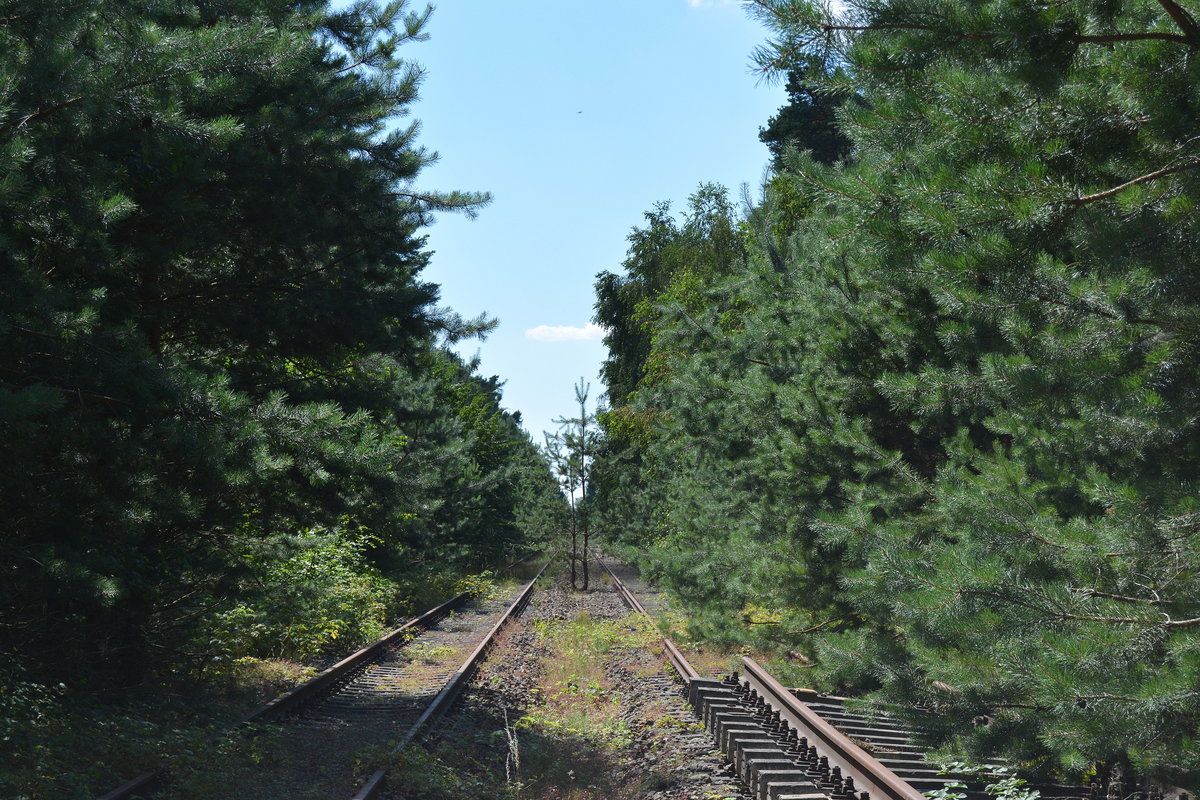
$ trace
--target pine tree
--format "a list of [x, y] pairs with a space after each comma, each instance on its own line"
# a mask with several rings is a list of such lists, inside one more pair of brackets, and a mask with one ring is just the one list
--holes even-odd
[[[1200, 31], [1188, 11], [1171, 2], [1100, 6], [985, 3], [959, 8], [917, 1], [857, 4], [836, 20], [813, 4], [763, 1], [754, 6], [779, 35], [760, 55], [765, 68], [784, 68], [795, 52], [813, 48], [852, 67], [870, 107], [849, 112], [860, 168], [836, 173], [796, 159], [795, 174], [837, 213], [818, 223], [830, 241], [820, 260], [846, 259], [879, 303], [884, 341], [895, 341], [891, 362], [872, 384], [914, 432], [943, 430], [917, 453], [867, 427], [837, 438], [862, 453], [853, 504], [820, 520], [822, 536], [859, 553], [861, 567], [847, 574], [848, 597], [869, 623], [826, 642], [819, 652], [843, 680], [881, 684], [893, 697], [938, 703], [959, 725], [951, 732], [984, 754], [1000, 744], [1026, 760], [1051, 756], [1075, 774], [1126, 759], [1155, 772], [1197, 768], [1189, 733], [1198, 712], [1184, 689], [1193, 678], [1195, 554], [1186, 534], [1197, 470], [1189, 441], [1196, 420], [1190, 371], [1195, 294], [1190, 266], [1196, 239], [1191, 147], [1197, 115], [1193, 53]], [[923, 303], [925, 332], [911, 316]], [[841, 401], [846, 422], [861, 418]], [[985, 729], [970, 729], [975, 718], [992, 720]]]
[[349, 514], [372, 526], [404, 516], [403, 489], [414, 484], [414, 467], [391, 418], [413, 379], [409, 364], [455, 321], [434, 311], [437, 288], [418, 279], [427, 257], [419, 231], [435, 210], [478, 207], [483, 195], [421, 191], [413, 182], [433, 156], [415, 144], [416, 126], [391, 127], [415, 98], [421, 70], [396, 55], [407, 43], [422, 39], [429, 12], [362, 1], [332, 12], [321, 2], [224, 4], [85, 0], [63, 4], [9, 3], [0, 20], [0, 263], [7, 287], [0, 299], [0, 425], [6, 456], [0, 470], [0, 506], [8, 522], [0, 579], [3, 648], [41, 661], [46, 678], [56, 669], [106, 668], [116, 684], [137, 683], [145, 670], [148, 641], [164, 644], [202, 601], [238, 590], [238, 537], [282, 536], [299, 526], [336, 525]]
[[653, 274], [600, 281], [600, 320], [616, 333], [611, 385], [623, 391], [604, 420], [612, 435], [600, 485], [611, 498], [655, 498], [629, 504], [632, 535], [669, 588], [710, 610], [699, 622], [711, 632], [801, 652], [821, 686], [940, 708], [943, 742], [985, 759], [1003, 753], [1046, 771], [1103, 775], [1123, 764], [1185, 786], [1200, 767], [1194, 747], [1198, 560], [1194, 545], [1196, 385], [1195, 166], [1197, 24], [1174, 2], [946, 5], [922, 0], [859, 1], [834, 18], [821, 3], [757, 0], [750, 7], [775, 33], [758, 59], [779, 76], [804, 59], [845, 65], [843, 76], [812, 76], [820, 91], [862, 93], [839, 112], [855, 157], [832, 167], [795, 148], [744, 225], [746, 254], [687, 299], [660, 260], [678, 236], [671, 230], [633, 263]]
[[584, 591], [589, 589], [589, 550], [591, 533], [592, 475], [599, 443], [599, 433], [596, 427], [596, 415], [586, 409], [590, 387], [582, 378], [575, 386], [575, 400], [578, 405], [579, 416], [558, 418], [554, 421], [560, 426], [556, 433], [546, 433], [545, 455], [557, 475], [570, 507], [570, 576], [572, 587]]
[[[851, 153], [851, 140], [843, 133], [837, 120], [837, 110], [850, 98], [856, 96], [845, 91], [822, 90], [832, 82], [824, 64], [810, 54], [804, 53], [799, 55], [799, 63], [789, 66], [785, 85], [789, 102], [759, 131], [759, 138], [768, 148], [772, 157], [772, 168], [777, 171], [784, 169], [784, 152], [790, 147], [811, 151], [812, 159], [825, 164], [833, 164], [846, 159]], [[822, 75], [821, 84], [817, 83], [810, 75]]]

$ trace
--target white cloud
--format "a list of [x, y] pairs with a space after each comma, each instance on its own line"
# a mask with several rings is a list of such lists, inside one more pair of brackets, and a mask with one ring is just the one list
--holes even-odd
[[594, 341], [602, 339], [606, 332], [605, 328], [594, 323], [589, 323], [583, 327], [569, 326], [556, 326], [542, 325], [525, 330], [525, 338], [538, 341], [551, 342], [578, 341]]

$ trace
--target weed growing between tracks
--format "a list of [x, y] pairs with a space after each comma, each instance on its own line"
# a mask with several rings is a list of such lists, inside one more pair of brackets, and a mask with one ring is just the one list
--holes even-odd
[[666, 784], [669, 775], [644, 768], [636, 754], [646, 733], [631, 726], [631, 702], [624, 688], [609, 677], [615, 661], [637, 661], [645, 675], [661, 671], [661, 662], [646, 651], [657, 646], [658, 634], [651, 624], [626, 614], [616, 597], [606, 592], [579, 594], [555, 588], [535, 597], [532, 613], [502, 637], [439, 742], [401, 754], [389, 764], [395, 775], [404, 775], [404, 786], [388, 796], [393, 800], [455, 800], [468, 797], [520, 798], [528, 800], [632, 800]]
[[613, 768], [623, 749], [630, 747], [634, 734], [623, 714], [628, 705], [619, 687], [613, 685], [605, 675], [605, 662], [620, 650], [646, 648], [658, 637], [649, 625], [634, 617], [611, 619], [595, 618], [585, 610], [570, 620], [536, 620], [531, 627], [534, 638], [546, 652], [545, 667], [540, 685], [534, 687], [538, 700], [506, 733], [510, 754], [517, 753], [516, 783], [522, 787], [522, 797], [539, 800], [594, 800], [634, 796], [645, 788], [643, 781]]
[[537, 728], [546, 731], [560, 731], [569, 736], [581, 737], [597, 743], [620, 746], [629, 742], [629, 726], [619, 717], [622, 706], [619, 688], [610, 685], [604, 675], [604, 661], [616, 649], [648, 648], [657, 640], [657, 633], [642, 618], [634, 616], [623, 619], [597, 619], [584, 612], [571, 621], [536, 621], [533, 627], [536, 636], [543, 641], [550, 655], [547, 661], [546, 678], [541, 687], [542, 704], [519, 721], [518, 729]]

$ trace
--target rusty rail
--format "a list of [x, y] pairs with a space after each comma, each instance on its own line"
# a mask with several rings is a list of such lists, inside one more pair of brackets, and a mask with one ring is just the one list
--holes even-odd
[[[663, 647], [673, 667], [685, 684], [700, 676], [676, 645], [669, 638], [664, 636], [662, 640]], [[602, 559], [596, 558], [602, 567], [606, 571], [624, 602], [632, 609], [638, 612], [653, 622], [652, 618], [640, 602]]]
[[[394, 752], [403, 751], [417, 736], [421, 730], [444, 714], [466, 686], [480, 663], [493, 645], [499, 633], [527, 604], [536, 584], [551, 563], [552, 558], [523, 589], [516, 599], [505, 611], [481, 642], [472, 652], [396, 746]], [[388, 775], [386, 770], [377, 770], [360, 788], [351, 800], [376, 800], [386, 787]]]
[[444, 614], [467, 598], [468, 593], [461, 593], [404, 624], [376, 642], [363, 648], [277, 698], [258, 708], [241, 721], [238, 725], [245, 726], [267, 721], [288, 713], [305, 704], [367, 664], [387, 647], [401, 642], [416, 629], [423, 628], [437, 621]]
[[[386, 648], [403, 640], [415, 630], [430, 625], [452, 608], [467, 598], [468, 593], [461, 593], [399, 626], [381, 639], [364, 647], [313, 677], [256, 709], [236, 724], [235, 728], [248, 726], [280, 717], [311, 701], [367, 665]], [[159, 790], [166, 773], [166, 766], [142, 774], [101, 796], [96, 800], [129, 800]]]
[[742, 664], [745, 670], [745, 681], [754, 689], [823, 756], [827, 757], [831, 765], [838, 766], [844, 775], [852, 777], [858, 790], [868, 792], [873, 800], [925, 800], [924, 795], [906, 782], [809, 708], [750, 657], [743, 657]]
[[[857, 792], [868, 792], [871, 800], [926, 800], [924, 795], [856, 744], [848, 737], [800, 701], [793, 692], [784, 687], [760, 665], [751, 658], [745, 656], [742, 660], [746, 683], [759, 694], [823, 756], [827, 758], [830, 765], [839, 767], [842, 774], [853, 778]], [[664, 636], [663, 644], [673, 666], [688, 685], [700, 676], [674, 644]], [[601, 565], [613, 580], [618, 592], [630, 607], [648, 616], [643, 606], [608, 566], [600, 559]]]

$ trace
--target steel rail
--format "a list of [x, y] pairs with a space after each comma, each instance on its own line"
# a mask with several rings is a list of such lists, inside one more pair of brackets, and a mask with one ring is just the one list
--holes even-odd
[[[679, 649], [669, 638], [664, 636], [662, 640], [662, 644], [673, 667], [685, 684], [689, 684], [692, 680], [700, 677], [699, 673], [694, 668]], [[596, 559], [608, 574], [622, 599], [630, 608], [640, 613], [653, 624], [653, 620], [647, 611], [632, 593], [603, 560], [597, 557]]]
[[157, 790], [165, 774], [165, 767], [142, 774], [122, 784], [118, 787], [99, 797], [98, 800], [122, 800], [139, 796], [143, 793]]
[[[900, 764], [899, 773], [869, 753], [836, 726], [843, 724], [852, 729], [857, 725], [853, 717], [846, 719], [844, 710], [833, 715], [839, 722], [829, 722], [818, 709], [809, 707], [805, 701], [823, 706], [848, 699], [820, 693], [810, 689], [787, 689], [753, 659], [745, 656], [742, 660], [745, 678], [736, 682], [745, 684], [769, 709], [778, 713], [778, 720], [793, 728], [791, 741], [801, 740], [825, 764], [817, 769], [828, 775], [831, 767], [836, 767], [842, 777], [853, 779], [853, 789], [844, 785], [829, 795], [849, 800], [851, 791], [857, 800], [926, 800], [925, 795], [914, 785], [943, 784], [951, 778], [932, 780], [930, 775], [937, 768], [906, 756], [904, 751], [887, 750], [879, 757]], [[734, 697], [714, 699], [711, 706], [702, 697], [707, 692], [711, 696], [716, 688], [698, 676], [670, 641], [663, 638], [673, 662], [689, 687], [689, 697], [719, 740], [723, 741], [719, 719], [722, 714], [714, 712], [710, 722], [707, 713], [733, 701]], [[1053, 784], [1030, 784], [1026, 788], [1037, 791], [1048, 800], [1078, 800], [1085, 797], [1096, 797], [1095, 786], [1088, 788]], [[609, 574], [626, 604], [644, 614], [646, 610], [603, 560], [597, 559]], [[796, 764], [813, 779], [816, 763], [801, 755]], [[899, 736], [908, 741], [911, 731], [895, 727], [890, 745], [896, 747], [895, 737]], [[878, 741], [876, 734], [862, 731], [860, 724], [856, 733], [866, 742]], [[966, 797], [986, 799], [984, 792], [968, 789]], [[778, 742], [780, 727], [762, 733]], [[729, 756], [736, 764], [738, 758], [731, 749]], [[725, 685], [738, 677], [736, 672], [733, 677], [720, 683]], [[830, 786], [821, 780], [821, 792]], [[1175, 800], [1188, 800], [1187, 792]], [[698, 690], [694, 695], [690, 690], [693, 685]], [[737, 720], [729, 724], [736, 730]], [[676, 653], [682, 666], [674, 661]]]
[[341, 680], [348, 677], [359, 668], [365, 666], [386, 648], [403, 640], [416, 628], [424, 628], [434, 623], [444, 614], [467, 598], [470, 593], [464, 592], [409, 621], [374, 643], [363, 648], [277, 698], [256, 709], [240, 722], [238, 726], [246, 726], [277, 718], [310, 701]]
[[[868, 792], [874, 800], [926, 800], [922, 793], [910, 785], [798, 699], [793, 692], [784, 687], [760, 665], [748, 656], [742, 659], [747, 683], [769, 703], [834, 766], [839, 767], [843, 775], [854, 777], [857, 792]], [[687, 684], [700, 676], [669, 638], [664, 637], [663, 642], [674, 667]], [[613, 581], [618, 592], [630, 607], [649, 617], [643, 606], [603, 560], [597, 559]]]
[[[546, 563], [537, 574], [523, 589], [516, 599], [505, 611], [480, 643], [465, 660], [418, 719], [394, 748], [393, 752], [400, 752], [413, 742], [422, 729], [445, 713], [465, 688], [478, 666], [493, 645], [497, 636], [507, 623], [518, 614], [527, 604], [536, 584], [553, 560]], [[361, 787], [351, 800], [376, 800], [386, 787], [388, 775], [386, 770], [377, 770]]]
[[[313, 677], [256, 709], [234, 725], [234, 730], [278, 718], [312, 701], [374, 660], [384, 649], [401, 641], [416, 629], [430, 626], [445, 613], [468, 597], [469, 593], [463, 592], [401, 625], [379, 640], [360, 649]], [[166, 774], [166, 766], [139, 775], [96, 799], [98, 800], [127, 800], [158, 789]]]
[[926, 800], [923, 794], [909, 784], [809, 708], [750, 657], [742, 657], [746, 683], [754, 689], [823, 756], [827, 757], [830, 764], [841, 768], [842, 774], [853, 778], [857, 792], [868, 792], [873, 800]]

